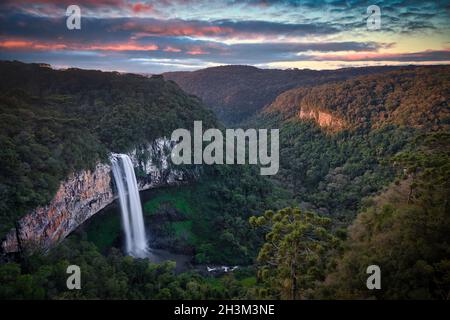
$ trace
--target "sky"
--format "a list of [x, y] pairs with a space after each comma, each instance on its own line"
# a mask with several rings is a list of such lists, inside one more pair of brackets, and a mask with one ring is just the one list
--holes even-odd
[[[16, 60], [51, 64], [55, 69], [72, 67], [140, 73], [160, 73], [168, 71], [189, 71], [218, 65], [237, 64], [253, 65], [262, 68], [289, 68], [330, 69], [359, 66], [421, 64], [450, 64], [450, 1], [414, 1], [392, 0], [388, 1], [332, 0], [325, 1], [309, 0], [304, 1], [272, 0], [212, 0], [206, 1], [184, 0], [157, 0], [153, 1], [133, 0], [1, 0], [0, 5], [0, 60]], [[81, 29], [68, 29], [66, 11], [69, 5], [77, 5], [80, 9]], [[373, 29], [371, 23], [379, 17], [367, 8], [375, 4], [380, 8], [379, 28]]]

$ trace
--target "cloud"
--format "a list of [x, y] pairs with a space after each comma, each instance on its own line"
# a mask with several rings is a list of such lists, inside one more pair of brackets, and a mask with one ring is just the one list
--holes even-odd
[[183, 51], [181, 49], [169, 46], [166, 47], [162, 50], [165, 52], [179, 52]]
[[156, 36], [154, 35], [163, 36], [214, 36], [230, 34], [234, 30], [220, 27], [207, 22], [172, 20], [162, 21], [164, 20], [148, 19], [143, 20], [131, 20], [115, 27], [114, 30], [125, 30], [140, 36]]
[[4, 50], [21, 51], [29, 52], [32, 51], [81, 51], [106, 51], [115, 52], [126, 51], [124, 52], [137, 51], [143, 52], [154, 51], [161, 49], [155, 44], [141, 44], [130, 41], [122, 43], [117, 42], [111, 43], [97, 43], [93, 44], [79, 43], [46, 42], [40, 41], [21, 39], [7, 39], [1, 40], [0, 38], [0, 48]]
[[67, 45], [63, 44], [53, 43], [55, 44], [47, 43], [41, 43], [32, 41], [24, 40], [3, 40], [5, 41], [0, 41], [0, 48], [7, 50], [23, 50], [27, 51], [32, 50], [60, 50], [67, 49]]
[[326, 61], [390, 61], [407, 62], [430, 61], [450, 61], [450, 50], [428, 50], [426, 51], [417, 52], [409, 53], [360, 53], [341, 55], [326, 54], [324, 55], [300, 55], [298, 60]]
[[153, 12], [154, 10], [154, 9], [153, 5], [145, 3], [138, 2], [131, 5], [133, 12], [138, 13], [144, 12], [145, 13]]
[[[313, 62], [340, 61], [344, 64], [358, 62], [370, 64], [385, 61], [399, 62], [448, 61], [448, 45], [444, 35], [450, 28], [448, 5], [438, 2], [413, 0], [407, 3], [403, 0], [375, 1], [382, 9], [381, 29], [374, 32], [366, 31], [367, 1], [357, 0], [348, 1], [334, 0], [321, 1], [313, 0], [215, 0], [205, 1], [183, 0], [76, 0], [82, 11], [82, 29], [73, 31], [66, 29], [65, 9], [73, 0], [5, 0], [0, 3], [0, 58], [29, 61], [52, 62], [59, 65], [72, 65], [98, 68], [136, 70], [144, 64], [158, 70], [162, 68], [189, 68], [222, 64], [272, 65], [278, 63], [288, 66], [290, 62]], [[394, 52], [397, 47], [404, 48], [411, 44], [410, 52]]]
[[178, 37], [207, 38], [222, 41], [233, 39], [241, 39], [248, 40], [255, 39], [264, 40], [287, 39], [316, 36], [325, 36], [339, 33], [339, 29], [321, 24], [296, 24], [260, 21], [234, 21], [226, 20], [208, 21], [173, 19], [166, 20], [151, 18], [82, 18], [82, 29], [76, 32], [66, 29], [65, 17], [51, 18], [22, 14], [15, 14], [6, 16], [0, 16], [0, 27], [4, 35], [34, 37], [39, 39], [60, 38], [66, 38], [71, 39], [76, 38], [93, 41], [107, 37], [124, 38], [140, 38], [152, 36], [164, 37], [169, 36]]
[[284, 23], [252, 20], [250, 21], [232, 21], [227, 19], [211, 21], [188, 20], [176, 19], [162, 20], [151, 18], [144, 19], [131, 19], [113, 29], [118, 30], [125, 30], [142, 36], [146, 35], [202, 37], [227, 38], [254, 38], [259, 37], [263, 38], [304, 36], [325, 35], [334, 34], [340, 31], [338, 28], [324, 24], [300, 24]]

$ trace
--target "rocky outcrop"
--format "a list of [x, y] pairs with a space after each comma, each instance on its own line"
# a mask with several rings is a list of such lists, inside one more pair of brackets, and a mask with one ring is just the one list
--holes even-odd
[[344, 121], [334, 116], [330, 113], [324, 111], [309, 109], [311, 110], [307, 110], [303, 107], [298, 114], [298, 118], [307, 120], [310, 119], [316, 122], [320, 127], [324, 128], [328, 128], [332, 129], [336, 131], [343, 129], [345, 125]]
[[[62, 182], [55, 196], [47, 206], [37, 208], [26, 215], [17, 223], [17, 227], [9, 232], [1, 245], [3, 252], [16, 252], [20, 249], [39, 249], [46, 250], [62, 240], [81, 224], [113, 201], [116, 197], [110, 164], [99, 163], [93, 170], [85, 170], [68, 176], [66, 180]], [[196, 174], [173, 167], [169, 157], [174, 143], [162, 137], [149, 144], [136, 149], [130, 155], [134, 165], [137, 169], [138, 173], [137, 179], [140, 190], [181, 183], [190, 179]]]
[[175, 145], [175, 142], [168, 139], [156, 139], [156, 140], [142, 148], [138, 148], [134, 150], [130, 154], [133, 164], [138, 170], [138, 174], [137, 178], [140, 191], [154, 187], [167, 184], [169, 185], [178, 183], [188, 179], [192, 175], [196, 175], [192, 172], [184, 171], [174, 167], [170, 159], [170, 155], [172, 150]]
[[94, 170], [82, 171], [76, 174], [71, 174], [60, 186], [55, 196], [47, 206], [37, 208], [25, 216], [18, 222], [17, 227], [7, 234], [6, 239], [2, 244], [2, 248], [4, 252], [14, 252], [18, 251], [20, 245], [25, 248], [48, 248], [53, 244], [64, 238], [79, 225], [110, 203], [114, 198], [113, 192], [111, 184], [110, 166], [105, 164], [98, 164]]

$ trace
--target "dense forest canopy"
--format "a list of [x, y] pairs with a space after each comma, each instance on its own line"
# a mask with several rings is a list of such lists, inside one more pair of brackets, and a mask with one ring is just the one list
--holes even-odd
[[344, 128], [351, 129], [376, 129], [389, 124], [433, 130], [448, 129], [450, 124], [450, 109], [448, 97], [450, 96], [450, 66], [431, 66], [429, 67], [418, 67], [414, 69], [402, 69], [383, 73], [357, 77], [349, 80], [306, 88], [302, 87], [286, 91], [275, 99], [273, 103], [262, 111], [267, 114], [277, 114], [284, 119], [295, 118], [299, 116], [300, 111], [323, 111], [344, 122]]
[[[325, 280], [315, 292], [317, 298], [345, 298], [412, 299], [441, 299], [448, 300], [450, 296], [450, 205], [449, 201], [450, 189], [450, 136], [448, 132], [419, 135], [407, 148], [392, 159], [395, 165], [404, 168], [398, 179], [379, 195], [370, 199], [349, 230], [349, 238], [344, 243], [342, 253], [338, 256]], [[377, 265], [383, 270], [382, 289], [370, 293], [364, 286], [367, 265], [373, 263]]]
[[[335, 220], [347, 223], [352, 221], [364, 198], [377, 192], [394, 179], [396, 174], [394, 167], [389, 164], [389, 159], [399, 152], [419, 134], [426, 132], [448, 131], [450, 122], [450, 68], [446, 66], [431, 66], [396, 70], [383, 73], [356, 77], [349, 80], [312, 87], [292, 89], [282, 94], [270, 105], [265, 108], [251, 124], [255, 126], [280, 128], [280, 172], [275, 177], [285, 188], [290, 189], [303, 208], [312, 209], [323, 214], [331, 214]], [[322, 112], [345, 122], [345, 127], [335, 126], [333, 122], [320, 126], [320, 118], [301, 118], [300, 110]]]
[[355, 76], [382, 72], [395, 69], [397, 67], [380, 67], [352, 68], [320, 71], [305, 69], [289, 69], [285, 70], [273, 69], [261, 69], [250, 66], [231, 65], [227, 66], [213, 67], [190, 72], [173, 72], [165, 73], [164, 77], [178, 83], [182, 89], [203, 99], [206, 105], [212, 109], [221, 121], [230, 126], [237, 126], [245, 122], [274, 100], [278, 95], [289, 89], [300, 87], [311, 86], [348, 79]]
[[[371, 299], [448, 299], [450, 295], [450, 205], [449, 134], [450, 68], [446, 66], [344, 69], [333, 71], [285, 70], [264, 70], [243, 66], [228, 66], [187, 73], [165, 74], [166, 78], [175, 78], [186, 91], [199, 95], [222, 120], [232, 124], [243, 118], [254, 128], [280, 128], [280, 171], [275, 177], [261, 177], [256, 166], [205, 166], [198, 180], [189, 186], [159, 190], [144, 206], [145, 220], [152, 223], [165, 217], [152, 231], [173, 249], [190, 251], [194, 264], [221, 264], [240, 265], [237, 272], [216, 277], [192, 271], [176, 274], [172, 262], [158, 265], [145, 260], [126, 257], [111, 244], [111, 237], [81, 232], [72, 235], [47, 255], [33, 254], [0, 265], [0, 297], [67, 299], [81, 298], [148, 299], [240, 299], [245, 298], [304, 299], [340, 298]], [[2, 231], [28, 209], [48, 201], [59, 183], [68, 172], [92, 166], [112, 151], [125, 152], [155, 138], [169, 134], [175, 128], [192, 126], [194, 120], [203, 120], [206, 126], [220, 125], [198, 98], [183, 93], [174, 82], [152, 77], [72, 69], [57, 71], [44, 66], [2, 61], [0, 65], [0, 120], [0, 205]], [[68, 292], [65, 288], [65, 266], [70, 262], [83, 266], [89, 285], [82, 291]], [[382, 271], [382, 290], [368, 292], [366, 266], [379, 265]]]
[[13, 226], [13, 221], [36, 206], [47, 204], [56, 191], [59, 184], [70, 172], [93, 167], [97, 161], [106, 161], [108, 152], [126, 152], [160, 137], [167, 136], [176, 128], [190, 128], [195, 120], [201, 120], [210, 125], [216, 122], [214, 115], [204, 107], [198, 98], [186, 94], [173, 82], [165, 81], [160, 77], [149, 78], [138, 75], [75, 69], [54, 70], [44, 65], [2, 61], [0, 65], [0, 140], [1, 144], [0, 157], [0, 231], [2, 235]]

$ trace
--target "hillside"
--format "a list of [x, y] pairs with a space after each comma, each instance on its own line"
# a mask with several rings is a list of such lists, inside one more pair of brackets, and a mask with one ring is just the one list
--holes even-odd
[[[280, 172], [274, 177], [276, 183], [291, 191], [301, 210], [289, 208], [275, 212], [269, 211], [251, 220], [257, 226], [270, 227], [258, 256], [259, 278], [267, 289], [260, 295], [265, 298], [276, 297], [310, 299], [448, 299], [450, 295], [449, 231], [450, 227], [449, 186], [449, 159], [450, 145], [449, 134], [450, 68], [445, 65], [396, 70], [308, 88], [298, 88], [283, 93], [255, 119], [252, 126], [280, 128]], [[369, 265], [379, 266], [381, 273], [381, 290], [367, 290], [366, 283]], [[307, 259], [286, 248], [308, 246]], [[322, 232], [310, 236], [314, 229], [314, 219]], [[297, 237], [308, 229], [308, 237]], [[292, 264], [296, 265], [296, 276], [292, 275]], [[320, 249], [316, 255], [315, 241]], [[310, 212], [317, 212], [321, 216], [314, 216]], [[308, 263], [314, 259], [313, 267]]]
[[450, 66], [432, 66], [430, 67], [418, 67], [414, 69], [402, 69], [378, 74], [356, 77], [349, 80], [306, 88], [298, 88], [287, 91], [277, 97], [271, 105], [264, 109], [265, 114], [277, 114], [284, 119], [297, 118], [305, 120], [312, 119], [322, 127], [327, 127], [332, 130], [353, 129], [357, 128], [374, 129], [382, 127], [389, 124], [433, 130], [447, 128], [450, 123], [450, 110], [449, 106], [450, 86]]
[[[349, 229], [349, 237], [345, 243], [345, 249], [336, 262], [336, 268], [327, 276], [322, 288], [316, 291], [320, 298], [333, 297], [343, 299], [361, 298], [394, 299], [402, 298], [413, 299], [448, 299], [450, 292], [449, 268], [450, 242], [449, 196], [450, 190], [450, 137], [448, 133], [434, 133], [419, 136], [409, 148], [395, 157], [395, 163], [404, 167], [403, 174], [383, 192], [370, 200]], [[383, 271], [383, 283], [382, 290], [368, 291], [361, 280], [366, 278], [367, 261], [375, 261]]]
[[365, 197], [375, 194], [392, 181], [396, 174], [395, 170], [389, 163], [390, 159], [409, 145], [420, 134], [432, 132], [448, 132], [450, 111], [448, 103], [450, 99], [450, 66], [438, 66], [396, 70], [383, 73], [358, 77], [349, 80], [306, 88], [293, 89], [282, 94], [255, 119], [252, 125], [260, 127], [274, 127], [280, 129], [280, 171], [275, 178], [282, 185], [291, 191], [302, 207], [332, 216], [338, 221], [343, 221], [346, 225], [354, 218]]
[[[393, 299], [397, 298], [448, 299], [449, 295], [449, 150], [449, 66], [386, 69], [366, 68], [332, 71], [345, 73], [344, 79], [315, 85], [309, 76], [310, 85], [281, 93], [248, 123], [257, 128], [280, 128], [280, 170], [276, 176], [260, 176], [258, 166], [243, 165], [204, 166], [200, 177], [192, 184], [154, 190], [144, 199], [144, 220], [152, 235], [148, 246], [189, 255], [193, 269], [176, 275], [174, 263], [158, 264], [122, 254], [123, 238], [119, 210], [94, 216], [82, 227], [44, 255], [8, 257], [0, 263], [0, 298], [97, 299], [213, 299], [368, 298]], [[221, 126], [198, 98], [185, 93], [173, 82], [158, 76], [150, 78], [136, 75], [74, 69], [57, 71], [45, 66], [1, 61], [0, 66], [0, 231], [10, 228], [23, 213], [51, 199], [59, 182], [71, 172], [91, 167], [112, 152], [128, 152], [179, 127], [191, 128], [193, 120], [204, 120], [205, 126]], [[65, 274], [67, 262], [79, 265], [89, 289], [67, 291]], [[383, 290], [366, 291], [366, 266], [379, 264], [383, 273]], [[214, 274], [204, 270], [206, 266], [239, 266], [234, 272]], [[72, 201], [78, 206], [83, 193], [68, 192], [59, 200], [63, 206]], [[251, 72], [261, 72], [252, 67], [223, 67]], [[351, 71], [365, 73], [349, 79]], [[40, 225], [40, 220], [30, 218], [34, 224]], [[258, 95], [249, 88], [250, 97]], [[367, 75], [370, 70], [380, 72]], [[310, 72], [323, 75], [328, 72]]]
[[395, 69], [395, 67], [372, 67], [317, 71], [305, 69], [301, 70], [297, 69], [280, 70], [276, 69], [261, 69], [249, 66], [230, 65], [203, 69], [191, 72], [171, 72], [163, 74], [164, 78], [175, 81], [185, 91], [201, 98], [216, 114], [221, 121], [228, 125], [237, 125], [248, 119], [274, 100], [278, 95], [287, 90], [302, 86], [309, 86], [348, 79], [356, 76], [382, 72]]
[[169, 136], [174, 129], [182, 127], [188, 128], [193, 125], [193, 121], [201, 119], [208, 124], [213, 124], [215, 119], [211, 112], [205, 109], [198, 99], [187, 95], [174, 83], [165, 81], [160, 77], [147, 78], [142, 76], [90, 70], [70, 69], [62, 71], [53, 70], [47, 66], [2, 61], [0, 65], [0, 218], [1, 233], [8, 230], [17, 217], [21, 216], [28, 210], [47, 203], [54, 195], [60, 182], [71, 172], [93, 167], [98, 160], [106, 161], [108, 152], [126, 152], [158, 137]]

